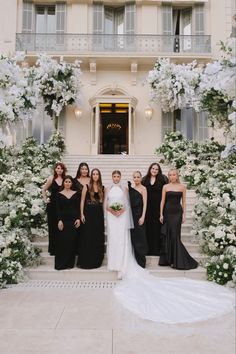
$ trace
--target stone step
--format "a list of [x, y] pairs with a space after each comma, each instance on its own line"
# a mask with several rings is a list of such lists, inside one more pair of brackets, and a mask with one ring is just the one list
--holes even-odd
[[[197, 253], [199, 250], [199, 246], [194, 240], [190, 238], [188, 241], [183, 241], [183, 242], [189, 253], [193, 253], [191, 252]], [[47, 253], [48, 249], [48, 242], [46, 241], [41, 241], [37, 242], [33, 242], [34, 247], [36, 247], [40, 248], [42, 253]]]
[[[70, 281], [85, 280], [89, 281], [104, 280], [118, 280], [117, 271], [108, 271], [105, 265], [97, 269], [87, 270], [75, 268], [68, 270], [64, 270], [58, 271], [47, 265], [41, 265], [36, 268], [30, 268], [26, 269], [26, 274], [30, 279], [37, 280], [57, 280]], [[151, 274], [158, 277], [185, 277], [193, 279], [206, 280], [206, 273], [204, 268], [200, 267], [196, 269], [185, 271], [173, 269], [169, 267], [163, 267], [157, 266], [148, 268]]]
[[[43, 265], [47, 265], [53, 267], [54, 267], [54, 256], [50, 256], [47, 252], [42, 252], [41, 255], [41, 264]], [[160, 257], [152, 256], [146, 256], [146, 261], [147, 267], [156, 267], [158, 263], [158, 258]], [[191, 256], [199, 262], [205, 261], [207, 257], [207, 256], [204, 255], [199, 253], [191, 253]], [[106, 254], [104, 258], [103, 265], [106, 266], [107, 264], [107, 259]]]
[[[184, 230], [181, 234], [181, 239], [184, 243], [186, 241], [188, 242], [197, 243], [198, 241], [195, 236], [191, 235], [191, 229], [190, 231], [183, 229]], [[40, 247], [39, 243], [42, 243], [42, 247], [43, 247], [45, 242], [48, 242], [48, 237], [45, 237], [35, 236], [33, 240], [34, 245]]]
[[[103, 184], [106, 186], [111, 183], [111, 172], [115, 169], [119, 169], [122, 174], [122, 178], [124, 185], [127, 180], [132, 180], [132, 175], [134, 171], [139, 170], [144, 175], [145, 175], [151, 163], [155, 162], [159, 162], [163, 160], [163, 157], [160, 155], [99, 155], [74, 155], [64, 154], [62, 160], [65, 164], [68, 170], [68, 173], [74, 176], [79, 166], [80, 162], [87, 162], [90, 168], [91, 169], [96, 167], [100, 169], [102, 174]], [[171, 166], [165, 165], [161, 162], [160, 164], [164, 174], [168, 175], [167, 174]], [[193, 190], [188, 193], [189, 197], [191, 195], [195, 196], [195, 192]]]
[[[191, 241], [189, 240], [196, 241], [197, 243], [197, 238], [196, 240], [195, 236], [191, 235], [192, 225], [193, 224], [187, 224], [187, 223], [182, 225], [182, 230], [183, 230], [181, 234], [181, 238], [183, 242], [186, 241]], [[48, 242], [48, 237], [42, 236], [43, 237], [37, 236], [36, 235], [33, 239], [33, 242]]]

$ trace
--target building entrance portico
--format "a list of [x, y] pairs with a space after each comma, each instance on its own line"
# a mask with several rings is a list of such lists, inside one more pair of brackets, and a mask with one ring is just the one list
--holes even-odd
[[91, 155], [104, 154], [134, 154], [135, 121], [135, 108], [137, 104], [137, 99], [126, 95], [123, 90], [116, 89], [114, 90], [108, 89], [110, 90], [105, 90], [104, 94], [96, 96], [89, 100], [92, 108], [91, 121]]

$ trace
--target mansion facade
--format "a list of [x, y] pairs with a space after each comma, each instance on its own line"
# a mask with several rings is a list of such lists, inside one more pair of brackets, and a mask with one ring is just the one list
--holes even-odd
[[[233, 0], [179, 0], [175, 1], [141, 0], [132, 1], [116, 0], [99, 1], [85, 0], [66, 0], [62, 1], [46, 0], [1, 0], [1, 10], [0, 14], [2, 29], [0, 36], [0, 49], [2, 53], [13, 53], [17, 51], [24, 51], [26, 55], [25, 60], [29, 66], [35, 64], [39, 53], [46, 53], [56, 58], [62, 57], [70, 63], [77, 59], [81, 60], [82, 80], [82, 91], [79, 107], [69, 106], [61, 113], [59, 120], [59, 128], [64, 134], [68, 153], [85, 155], [108, 154], [152, 154], [161, 143], [165, 132], [180, 130], [187, 138], [199, 141], [218, 134], [208, 127], [206, 115], [202, 112], [197, 113], [190, 109], [186, 109], [172, 113], [163, 113], [159, 106], [150, 102], [150, 89], [146, 81], [148, 73], [153, 67], [158, 57], [167, 57], [176, 63], [188, 63], [196, 59], [201, 66], [218, 56], [220, 40], [224, 40], [230, 36], [232, 27]], [[46, 142], [53, 128], [52, 122], [40, 105], [33, 120], [17, 127], [14, 138], [16, 143], [29, 135], [33, 135], [41, 143]]]

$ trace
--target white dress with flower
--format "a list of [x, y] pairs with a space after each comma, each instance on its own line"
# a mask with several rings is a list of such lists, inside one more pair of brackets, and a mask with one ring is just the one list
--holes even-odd
[[126, 309], [134, 313], [141, 318], [158, 322], [173, 324], [180, 323], [188, 323], [205, 320], [211, 318], [217, 317], [232, 311], [235, 304], [235, 292], [222, 286], [206, 281], [199, 281], [186, 278], [158, 278], [153, 276], [146, 270], [142, 268], [137, 264], [132, 251], [130, 232], [132, 225], [129, 213], [129, 205], [125, 190], [117, 185], [113, 185], [108, 191], [106, 197], [106, 202], [108, 206], [117, 202], [123, 204], [126, 210], [125, 213], [117, 217], [107, 211], [108, 248], [107, 246], [108, 264], [108, 270], [119, 270], [122, 274], [122, 280], [117, 285], [114, 290], [115, 297]]
[[125, 273], [127, 265], [128, 257], [131, 253], [130, 237], [129, 224], [129, 216], [126, 191], [119, 185], [113, 185], [108, 191], [106, 195], [106, 205], [110, 206], [116, 203], [123, 205], [125, 209], [124, 213], [118, 216], [113, 215], [109, 212], [106, 213], [107, 233], [107, 247], [108, 269], [113, 270], [119, 271]]

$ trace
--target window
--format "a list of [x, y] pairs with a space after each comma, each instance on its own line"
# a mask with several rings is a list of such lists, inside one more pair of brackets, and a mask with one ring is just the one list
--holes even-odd
[[[134, 37], [132, 36], [135, 32], [135, 12], [136, 10], [135, 3], [128, 3], [124, 6], [105, 6], [101, 3], [94, 3], [93, 8], [93, 33], [98, 35], [94, 37], [95, 46], [96, 44], [101, 50], [106, 49], [113, 50], [127, 48], [134, 43]], [[131, 35], [127, 37], [123, 35]], [[103, 33], [106, 36], [102, 36]]]
[[191, 140], [202, 141], [208, 138], [208, 121], [207, 116], [205, 112], [196, 112], [191, 108], [187, 108], [180, 110], [176, 110], [173, 112], [162, 113], [162, 139], [164, 138], [165, 134], [174, 131], [180, 131], [187, 139]]
[[[199, 51], [203, 44], [204, 38], [202, 37], [204, 34], [204, 4], [198, 4], [193, 7], [174, 7], [170, 4], [164, 4], [162, 7], [162, 23], [163, 35], [165, 35], [163, 41], [164, 51], [172, 51], [176, 52], [185, 51], [183, 52], [191, 51], [194, 47]], [[200, 36], [195, 38], [191, 35], [195, 35]]]
[[[53, 5], [34, 4], [28, 1], [23, 1], [23, 19], [22, 32], [27, 34], [25, 38], [25, 50], [39, 50], [37, 51], [53, 50], [60, 45], [63, 49], [65, 38], [64, 34], [66, 26], [66, 7], [65, 3], [57, 3]], [[28, 35], [28, 33], [32, 33], [32, 35]]]
[[41, 144], [47, 142], [53, 131], [53, 120], [47, 114], [44, 110], [43, 105], [40, 105], [37, 110], [37, 111], [33, 117], [30, 126], [30, 135], [31, 135]]
[[50, 33], [56, 33], [56, 18], [55, 5], [50, 6], [36, 5], [36, 33], [45, 33], [43, 34]]

